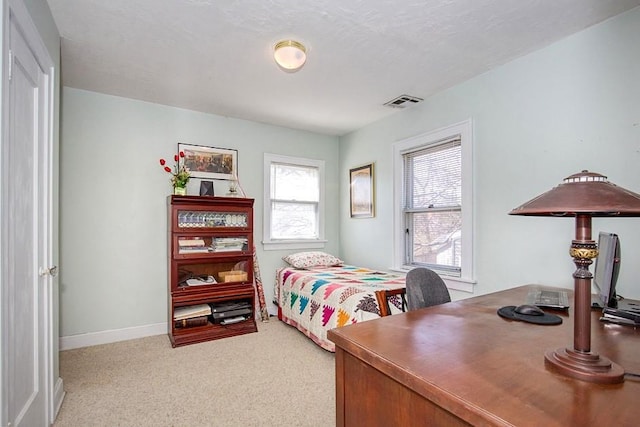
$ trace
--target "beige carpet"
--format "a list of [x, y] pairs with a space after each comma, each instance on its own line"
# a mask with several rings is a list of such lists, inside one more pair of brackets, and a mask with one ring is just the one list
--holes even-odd
[[166, 335], [60, 352], [60, 374], [64, 381], [66, 395], [54, 426], [231, 426], [335, 426], [335, 400], [334, 355], [320, 348], [295, 329], [271, 317], [270, 322], [257, 324], [260, 332], [172, 349]]

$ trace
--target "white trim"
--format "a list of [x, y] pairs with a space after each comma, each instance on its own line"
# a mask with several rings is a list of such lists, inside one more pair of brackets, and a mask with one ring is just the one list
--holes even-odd
[[58, 377], [58, 378], [55, 384], [52, 402], [53, 402], [53, 412], [57, 417], [57, 413], [58, 414], [66, 394], [64, 390], [64, 384], [62, 378]]
[[403, 188], [403, 154], [409, 151], [459, 135], [461, 140], [462, 160], [462, 217], [463, 221], [462, 232], [462, 256], [461, 277], [451, 277], [443, 276], [443, 278], [451, 288], [472, 292], [475, 281], [473, 230], [474, 229], [473, 198], [474, 179], [473, 174], [473, 123], [471, 118], [461, 122], [399, 141], [393, 144], [394, 207], [393, 212], [393, 269], [397, 271], [407, 271], [412, 267], [403, 265], [404, 261], [403, 252], [404, 238], [402, 230], [403, 218], [402, 202]]
[[[263, 181], [264, 185], [263, 200], [263, 238], [262, 242], [264, 250], [320, 249], [324, 248], [326, 242], [325, 237], [325, 161], [321, 160], [287, 156], [268, 153], [264, 153], [263, 172]], [[319, 176], [318, 227], [318, 239], [275, 240], [271, 238], [271, 167], [272, 163], [283, 163], [287, 164], [305, 166], [318, 168]]]
[[[448, 289], [466, 292], [473, 293], [474, 285], [478, 282], [464, 279], [458, 277], [454, 277], [442, 275], [440, 275], [444, 281]], [[399, 273], [406, 275], [411, 268], [404, 268], [398, 269], [393, 267], [388, 270]]]
[[287, 250], [310, 249], [321, 249], [325, 247], [327, 240], [304, 240], [296, 241], [288, 240], [286, 241], [262, 241], [264, 251], [265, 250]]
[[160, 323], [114, 330], [109, 330], [97, 332], [60, 337], [60, 351], [90, 346], [105, 344], [157, 335], [168, 334], [168, 323]]

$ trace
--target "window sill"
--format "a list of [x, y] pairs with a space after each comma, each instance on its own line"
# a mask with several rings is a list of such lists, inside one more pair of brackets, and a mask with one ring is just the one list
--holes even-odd
[[[450, 276], [440, 275], [449, 289], [471, 293], [475, 292], [474, 291], [474, 286], [477, 282], [475, 280], [466, 278]], [[412, 269], [403, 267], [399, 268], [392, 268], [389, 270], [396, 272], [405, 274]]]
[[323, 249], [327, 241], [325, 240], [319, 240], [297, 240], [275, 241], [262, 241], [264, 251], [277, 250], [283, 250], [316, 249]]

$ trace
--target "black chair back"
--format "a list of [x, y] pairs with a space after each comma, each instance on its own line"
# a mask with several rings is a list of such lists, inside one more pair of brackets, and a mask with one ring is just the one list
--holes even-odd
[[414, 310], [425, 307], [446, 303], [451, 301], [450, 295], [445, 283], [439, 275], [433, 271], [427, 268], [420, 267], [413, 269], [406, 274], [406, 289], [408, 310]]

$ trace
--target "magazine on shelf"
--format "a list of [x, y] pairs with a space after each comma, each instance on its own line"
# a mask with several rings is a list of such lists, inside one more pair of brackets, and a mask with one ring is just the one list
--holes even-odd
[[215, 238], [212, 245], [214, 252], [240, 251], [248, 244], [248, 238], [232, 237], [227, 237], [225, 238]]
[[200, 304], [196, 305], [177, 307], [174, 310], [174, 321], [192, 318], [194, 317], [207, 316], [211, 314], [211, 307], [207, 304]]

